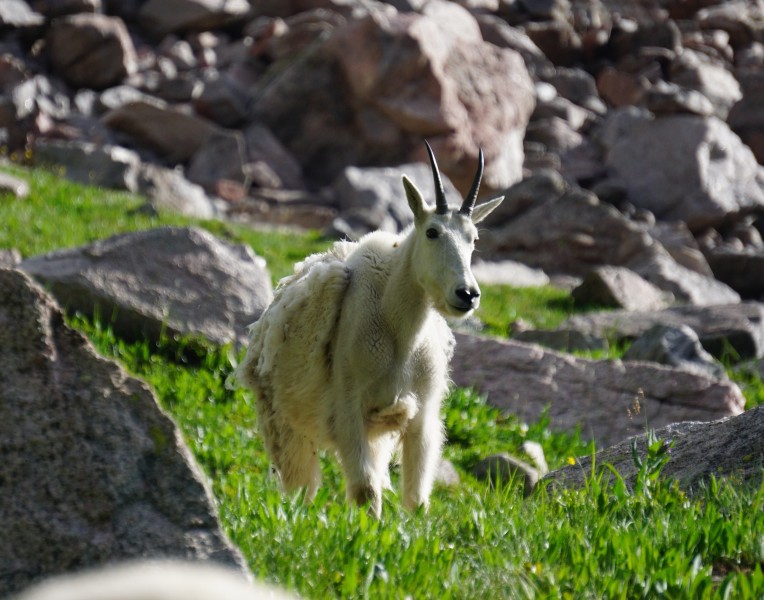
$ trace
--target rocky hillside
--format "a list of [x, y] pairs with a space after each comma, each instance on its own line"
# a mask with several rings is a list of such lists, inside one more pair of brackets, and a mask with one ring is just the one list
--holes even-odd
[[444, 171], [462, 192], [473, 174], [479, 146], [486, 152], [485, 193], [498, 193], [525, 178], [530, 180], [492, 223], [501, 230], [486, 243], [485, 252], [581, 277], [596, 263], [625, 265], [654, 283], [659, 277], [645, 263], [670, 255], [686, 272], [676, 278], [712, 275], [750, 298], [762, 291], [746, 274], [761, 261], [764, 140], [763, 16], [759, 2], [571, 0], [393, 0], [284, 0], [267, 2], [190, 0], [7, 0], [0, 8], [0, 127], [4, 147], [14, 157], [58, 166], [71, 178], [144, 192], [156, 203], [201, 216], [223, 215], [257, 222], [290, 223], [354, 234], [375, 227], [398, 228], [407, 222], [383, 192], [359, 188], [393, 168], [424, 160], [423, 137], [430, 139]]
[[[628, 360], [659, 362], [703, 378], [725, 380], [716, 358], [760, 360], [764, 354], [764, 278], [759, 277], [764, 259], [764, 101], [764, 12], [759, 2], [571, 0], [394, 0], [283, 0], [266, 2], [191, 0], [7, 0], [0, 4], [0, 133], [5, 151], [16, 160], [48, 165], [75, 180], [142, 192], [153, 206], [202, 217], [317, 228], [338, 236], [356, 236], [375, 228], [399, 230], [412, 219], [399, 185], [404, 172], [426, 190], [431, 184], [422, 141], [426, 137], [435, 149], [453, 201], [471, 180], [479, 147], [486, 153], [483, 193], [507, 196], [480, 236], [480, 279], [518, 284], [518, 262], [546, 281], [571, 286], [577, 301], [609, 305], [622, 311], [571, 320], [555, 331], [534, 331], [518, 321], [512, 337], [560, 350], [591, 349], [644, 337]], [[638, 391], [656, 405], [656, 424], [698, 417], [666, 405], [687, 406], [674, 388], [661, 389], [659, 371], [579, 364], [543, 351], [509, 345], [498, 347], [487, 358], [504, 357], [493, 367], [455, 358], [455, 380], [487, 391], [495, 404], [533, 419], [564, 387], [585, 385], [608, 406], [610, 390], [628, 406]], [[508, 377], [529, 360], [558, 374], [550, 391]], [[740, 412], [743, 398], [722, 380], [721, 400], [703, 419]], [[598, 439], [616, 442], [624, 432], [595, 431], [596, 409], [583, 420]], [[149, 324], [155, 317], [139, 303], [109, 299], [109, 305], [126, 305]], [[75, 280], [83, 270], [78, 249], [69, 258]], [[228, 307], [254, 317], [263, 305]], [[85, 283], [58, 283], [56, 289], [86, 289]], [[211, 339], [228, 339], [241, 334], [221, 329]], [[31, 257], [21, 267], [41, 278]], [[576, 423], [582, 421], [582, 407], [571, 406]], [[636, 380], [637, 370], [657, 387]]]

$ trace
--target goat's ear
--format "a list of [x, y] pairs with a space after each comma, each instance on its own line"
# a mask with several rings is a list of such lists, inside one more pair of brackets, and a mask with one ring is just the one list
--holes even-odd
[[471, 217], [472, 221], [476, 224], [482, 221], [504, 200], [504, 196], [500, 196], [475, 207], [473, 210]]
[[426, 205], [421, 193], [412, 181], [406, 176], [406, 175], [402, 175], [402, 180], [408, 203], [413, 213], [416, 222], [420, 222], [426, 213]]

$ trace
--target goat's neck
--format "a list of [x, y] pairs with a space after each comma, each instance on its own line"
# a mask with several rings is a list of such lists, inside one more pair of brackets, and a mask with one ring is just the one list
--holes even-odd
[[413, 235], [409, 235], [401, 241], [394, 254], [392, 261], [388, 280], [383, 292], [381, 305], [383, 316], [394, 335], [399, 349], [403, 350], [412, 347], [426, 319], [430, 304], [423, 287], [417, 282], [413, 271], [412, 260], [414, 243]]

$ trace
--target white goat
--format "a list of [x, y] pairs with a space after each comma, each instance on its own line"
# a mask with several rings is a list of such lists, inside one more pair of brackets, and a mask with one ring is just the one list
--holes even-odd
[[449, 209], [435, 158], [427, 143], [435, 186], [436, 208], [429, 207], [414, 184], [404, 175], [403, 184], [415, 224], [399, 235], [376, 231], [356, 242], [338, 242], [327, 252], [310, 256], [277, 285], [274, 300], [251, 329], [250, 345], [237, 374], [239, 381], [255, 391], [261, 432], [268, 452], [287, 492], [305, 487], [308, 500], [313, 497], [321, 481], [317, 450], [332, 449], [339, 457], [347, 482], [347, 498], [359, 504], [369, 503], [374, 514], [380, 516], [382, 488], [389, 485], [389, 464], [396, 446], [401, 443], [403, 503], [408, 509], [428, 504], [443, 440], [440, 406], [448, 388], [448, 367], [455, 340], [443, 316], [463, 317], [478, 307], [480, 291], [469, 266], [479, 223], [502, 201], [501, 197], [474, 207], [483, 170], [483, 150], [472, 188], [458, 211]]

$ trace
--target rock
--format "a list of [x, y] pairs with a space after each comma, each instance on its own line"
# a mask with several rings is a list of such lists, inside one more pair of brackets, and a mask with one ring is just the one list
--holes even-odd
[[[337, 31], [332, 43], [341, 69], [356, 100], [374, 108], [407, 133], [430, 138], [442, 169], [464, 194], [473, 179], [478, 146], [482, 146], [486, 156], [484, 185], [497, 190], [521, 179], [522, 136], [533, 107], [533, 86], [520, 56], [513, 51], [484, 43], [476, 20], [466, 10], [454, 4], [435, 2], [426, 5], [422, 16], [398, 15], [387, 17], [372, 15]], [[424, 151], [416, 148], [418, 156], [424, 156]]]
[[577, 188], [570, 188], [557, 195], [557, 186], [548, 185], [542, 181], [527, 188], [528, 194], [507, 190], [505, 202], [510, 202], [504, 209], [500, 204], [498, 215], [492, 215], [486, 222], [486, 231], [481, 232], [480, 249], [491, 257], [515, 260], [550, 273], [562, 273], [583, 276], [606, 259], [609, 264], [622, 265], [646, 252], [652, 252], [653, 241], [643, 228], [627, 219], [613, 207], [599, 202], [595, 195]]
[[17, 266], [22, 260], [21, 252], [14, 248], [9, 249], [0, 249], [0, 269], [11, 269]]
[[553, 68], [550, 61], [525, 32], [520, 29], [511, 26], [503, 19], [497, 16], [489, 14], [474, 14], [480, 27], [481, 33], [484, 40], [499, 47], [512, 49], [522, 56], [526, 66], [532, 75]]
[[597, 76], [597, 86], [600, 96], [611, 105], [617, 107], [634, 104], [639, 104], [644, 97], [649, 86], [649, 81], [643, 76], [634, 75], [617, 69], [612, 67], [607, 66], [601, 70]]
[[587, 335], [609, 337], [619, 342], [634, 340], [656, 325], [677, 326], [687, 325], [697, 333], [704, 348], [716, 358], [728, 357], [742, 360], [764, 356], [764, 305], [752, 301], [738, 304], [702, 306], [673, 306], [660, 311], [639, 312], [622, 310], [574, 315], [559, 325], [562, 330], [573, 329]]
[[[457, 386], [471, 387], [485, 394], [490, 405], [529, 421], [537, 420], [547, 408], [551, 427], [569, 432], [580, 428], [584, 439], [594, 439], [599, 446], [615, 443], [643, 430], [645, 422], [657, 428], [671, 423], [688, 420], [709, 420], [742, 413], [745, 400], [737, 385], [728, 381], [717, 380], [661, 365], [613, 360], [585, 360], [543, 349], [538, 346], [513, 341], [484, 338], [457, 333], [456, 351], [451, 364], [453, 380]], [[639, 402], [639, 418], [633, 418], [635, 401]]]
[[487, 220], [478, 246], [482, 253], [496, 259], [510, 259], [541, 269], [551, 275], [560, 274], [585, 277], [592, 269], [604, 264], [627, 267], [658, 288], [673, 295], [678, 301], [702, 304], [740, 301], [739, 295], [726, 285], [709, 276], [704, 276], [678, 264], [665, 249], [651, 235], [647, 225], [629, 219], [611, 205], [602, 202], [592, 193], [573, 186], [557, 186], [555, 177], [544, 174], [534, 176], [505, 191], [505, 201]]
[[606, 166], [625, 184], [629, 200], [638, 207], [648, 209], [660, 219], [685, 221], [692, 232], [721, 223], [740, 213], [764, 206], [764, 173], [751, 152], [729, 128], [725, 123], [714, 117], [704, 118], [691, 115], [677, 115], [651, 119], [636, 119], [626, 131], [621, 129], [618, 138], [606, 143], [605, 156]]
[[126, 135], [133, 139], [136, 146], [149, 148], [171, 163], [184, 163], [206, 143], [218, 129], [216, 125], [198, 116], [186, 114], [172, 109], [165, 103], [157, 99], [150, 101], [143, 100], [128, 102], [106, 113], [102, 118], [102, 122], [110, 128]]
[[98, 94], [94, 103], [94, 112], [100, 115], [119, 108], [140, 102], [151, 104], [158, 108], [167, 106], [161, 100], [130, 85], [124, 84], [107, 88]]
[[172, 212], [186, 216], [201, 219], [211, 219], [218, 215], [212, 202], [202, 187], [187, 180], [179, 170], [163, 168], [152, 164], [143, 164], [139, 172], [137, 183], [137, 191], [147, 196], [151, 207], [155, 210]]
[[675, 326], [655, 325], [636, 339], [623, 355], [623, 361], [640, 360], [654, 362], [680, 368], [695, 373], [721, 380], [727, 376], [723, 366], [704, 350], [696, 332], [686, 325]]
[[485, 261], [477, 259], [472, 266], [473, 274], [479, 283], [490, 285], [506, 285], [517, 288], [526, 287], [541, 287], [550, 284], [550, 279], [542, 270], [532, 268], [515, 261]]
[[202, 475], [171, 419], [161, 411], [150, 388], [112, 361], [99, 357], [85, 337], [67, 326], [57, 305], [21, 271], [0, 269], [0, 364], [0, 402], [4, 412], [0, 432], [4, 448], [0, 477], [13, 493], [0, 496], [0, 523], [4, 541], [0, 548], [0, 595], [6, 596], [46, 576], [131, 558], [166, 557], [215, 561], [246, 572], [245, 562], [220, 530], [212, 499]]
[[[292, 56], [290, 60], [273, 63], [267, 77], [256, 83], [252, 113], [257, 122], [265, 123], [300, 164], [305, 176], [321, 185], [329, 185], [346, 166], [360, 162], [363, 153], [364, 139], [352, 130], [353, 112], [347, 101], [348, 95], [321, 38], [317, 43]], [[373, 120], [380, 145], [399, 147], [400, 135], [396, 128], [376, 114], [367, 114], [362, 121]]]
[[0, 28], [20, 28], [37, 27], [43, 25], [44, 21], [44, 17], [31, 9], [28, 3], [23, 0], [4, 0], [0, 6]]
[[747, 45], [756, 40], [761, 29], [761, 24], [764, 19], [761, 6], [757, 4], [739, 0], [735, 0], [713, 5], [706, 6], [696, 13], [695, 18], [701, 30], [720, 30], [726, 32], [729, 36], [731, 45], [737, 49]]
[[138, 15], [141, 25], [154, 36], [161, 38], [171, 33], [193, 30], [213, 29], [243, 18], [247, 15], [250, 9], [249, 3], [245, 0], [227, 0], [223, 2], [216, 0], [174, 0], [170, 2], [163, 0], [148, 0], [141, 5]]
[[666, 307], [673, 300], [673, 296], [664, 292], [627, 268], [606, 265], [595, 268], [586, 276], [581, 284], [572, 291], [572, 296], [577, 303], [622, 308], [626, 310], [659, 310]]
[[681, 86], [699, 91], [711, 102], [714, 107], [716, 116], [723, 120], [727, 118], [730, 109], [742, 96], [740, 86], [733, 74], [728, 71], [725, 66], [709, 58], [706, 54], [685, 48], [671, 65], [670, 74], [671, 80]]
[[658, 116], [668, 115], [681, 113], [698, 115], [704, 117], [708, 117], [714, 114], [714, 106], [708, 98], [698, 91], [684, 88], [674, 83], [659, 81], [648, 89], [644, 98], [645, 107]]
[[215, 600], [222, 598], [229, 600], [296, 600], [297, 597], [279, 589], [263, 583], [253, 583], [245, 576], [236, 570], [203, 562], [171, 560], [145, 560], [127, 562], [79, 573], [50, 578], [23, 591], [15, 600], [123, 600], [127, 598], [134, 600]]
[[754, 276], [753, 274], [764, 272], [764, 248], [744, 248], [739, 250], [722, 246], [711, 249], [707, 249], [704, 253], [716, 278], [728, 285], [745, 298], [754, 299], [764, 299], [764, 282], [761, 277]]
[[[761, 484], [764, 462], [764, 406], [759, 406], [739, 415], [721, 419], [709, 423], [683, 422], [656, 429], [655, 434], [657, 438], [674, 444], [670, 451], [670, 458], [662, 471], [664, 479], [677, 480], [682, 488], [691, 492], [700, 490], [702, 485], [710, 483], [712, 477], [718, 479], [727, 478], [737, 487], [750, 486], [755, 489]], [[595, 457], [587, 456], [578, 458], [575, 466], [567, 466], [548, 475], [548, 480], [555, 486], [582, 487], [592, 471], [592, 459], [601, 470], [606, 480], [612, 480], [612, 473], [603, 465], [613, 465], [629, 487], [633, 487], [638, 472], [632, 456], [633, 440], [629, 439], [596, 453]], [[636, 438], [638, 455], [643, 459], [646, 454], [645, 434]]]
[[568, 188], [566, 182], [558, 172], [550, 169], [543, 169], [534, 172], [525, 178], [503, 191], [504, 201], [486, 218], [486, 228], [490, 230], [519, 216], [529, 210], [553, 201], [563, 196]]
[[679, 265], [707, 277], [715, 277], [697, 241], [684, 223], [679, 221], [669, 222], [662, 221], [653, 223], [649, 230], [650, 235], [662, 245]]
[[74, 86], [102, 89], [119, 83], [137, 70], [135, 49], [126, 27], [121, 19], [101, 14], [81, 13], [52, 20], [46, 39], [48, 58], [56, 71], [68, 82]]
[[243, 130], [244, 141], [246, 146], [246, 159], [247, 169], [251, 171], [251, 165], [260, 163], [266, 164], [276, 178], [275, 184], [269, 187], [282, 189], [300, 190], [305, 188], [305, 183], [303, 179], [301, 166], [288, 150], [282, 144], [266, 125], [259, 123], [252, 123]]
[[9, 134], [17, 133], [25, 138], [29, 135], [28, 128], [32, 121], [38, 129], [45, 130], [53, 127], [48, 119], [63, 119], [68, 116], [71, 108], [68, 96], [63, 91], [63, 86], [43, 75], [36, 75], [19, 82], [13, 82], [9, 84], [7, 92], [0, 97], [0, 125], [9, 128]]
[[253, 189], [249, 195], [240, 201], [229, 204], [227, 208], [227, 214], [229, 218], [253, 224], [257, 226], [268, 225], [298, 228], [323, 231], [328, 229], [337, 218], [337, 211], [326, 199], [323, 194], [315, 194], [307, 192], [272, 189]]
[[0, 197], [6, 194], [13, 196], [16, 200], [22, 200], [27, 198], [29, 194], [29, 184], [23, 179], [0, 171]]
[[103, 12], [103, 8], [101, 0], [36, 0], [34, 3], [36, 9], [49, 19], [61, 16], [80, 13], [98, 13]]
[[585, 138], [579, 133], [566, 121], [559, 117], [553, 116], [548, 118], [532, 119], [527, 128], [524, 143], [533, 142], [542, 144], [547, 151], [561, 153], [581, 145]]
[[543, 80], [553, 85], [559, 95], [567, 99], [576, 105], [584, 108], [596, 114], [604, 114], [607, 109], [605, 104], [599, 96], [595, 80], [592, 75], [580, 68], [570, 68], [562, 67], [543, 75]]
[[748, 69], [740, 75], [743, 88], [743, 97], [731, 107], [727, 120], [730, 127], [752, 151], [760, 164], [764, 164], [764, 112], [761, 107], [764, 100], [764, 75], [759, 67], [752, 69]]
[[229, 74], [212, 71], [202, 80], [199, 92], [192, 96], [193, 103], [196, 113], [226, 128], [234, 128], [242, 126], [247, 119], [249, 98], [246, 90], [242, 84]]
[[673, 295], [676, 301], [699, 306], [740, 302], [740, 295], [727, 285], [713, 277], [699, 273], [680, 264], [662, 247], [657, 247], [655, 252], [637, 256], [626, 265], [647, 281], [662, 290]]
[[71, 180], [88, 185], [95, 185], [109, 188], [124, 189], [135, 192], [138, 188], [138, 176], [141, 166], [141, 160], [137, 153], [121, 146], [99, 145], [88, 142], [40, 139], [35, 143], [33, 155], [36, 164], [54, 168]]
[[187, 176], [189, 180], [200, 185], [208, 191], [214, 191], [217, 183], [221, 180], [232, 181], [242, 185], [245, 189], [249, 186], [250, 178], [245, 167], [245, 159], [246, 150], [243, 137], [240, 132], [222, 129], [213, 133], [191, 157], [187, 172]]
[[485, 458], [472, 467], [472, 474], [479, 480], [488, 481], [495, 485], [507, 484], [513, 481], [519, 481], [523, 482], [524, 496], [530, 496], [540, 477], [538, 470], [522, 460], [505, 453], [498, 453]]
[[455, 487], [459, 485], [460, 481], [460, 477], [458, 472], [452, 463], [448, 460], [442, 457], [439, 462], [435, 478], [435, 483], [445, 487]]
[[520, 178], [522, 161], [522, 136], [533, 106], [533, 87], [520, 56], [511, 50], [496, 47], [483, 41], [475, 19], [464, 9], [452, 3], [432, 2], [425, 6], [424, 14], [376, 12], [333, 29], [326, 42], [321, 41], [301, 51], [300, 58], [287, 69], [278, 63], [271, 68], [272, 76], [257, 90], [253, 116], [266, 123], [301, 163], [306, 175], [321, 183], [330, 183], [347, 165], [379, 165], [427, 160], [421, 141], [425, 135], [433, 145], [442, 170], [463, 193], [474, 175], [478, 146], [482, 146], [486, 156], [485, 187], [501, 188]]
[[[430, 167], [423, 163], [414, 163], [395, 167], [346, 167], [332, 184], [334, 202], [341, 212], [341, 216], [347, 221], [356, 223], [356, 233], [361, 234], [377, 229], [398, 232], [413, 222], [413, 216], [405, 198], [401, 176], [406, 175], [427, 197], [434, 198], [432, 172]], [[460, 205], [462, 197], [447, 177], [442, 176], [444, 189], [451, 205]]]
[[114, 315], [113, 327], [117, 334], [127, 339], [144, 336], [156, 341], [163, 332], [170, 337], [178, 335], [199, 335], [216, 344], [231, 342], [247, 343], [247, 325], [255, 321], [272, 299], [271, 280], [263, 262], [246, 245], [233, 246], [200, 229], [164, 227], [135, 233], [121, 234], [86, 246], [54, 252], [24, 260], [19, 267], [42, 282], [65, 308], [92, 317], [95, 312], [106, 317]]
[[555, 350], [568, 353], [577, 352], [604, 352], [609, 348], [608, 340], [604, 337], [583, 333], [573, 329], [565, 329], [559, 328], [554, 330], [523, 329], [511, 332], [511, 338], [516, 341], [537, 344]]
[[540, 22], [532, 21], [524, 25], [524, 31], [534, 43], [553, 64], [569, 67], [581, 59], [581, 42], [580, 38], [574, 29], [569, 23], [562, 21], [544, 21]]

